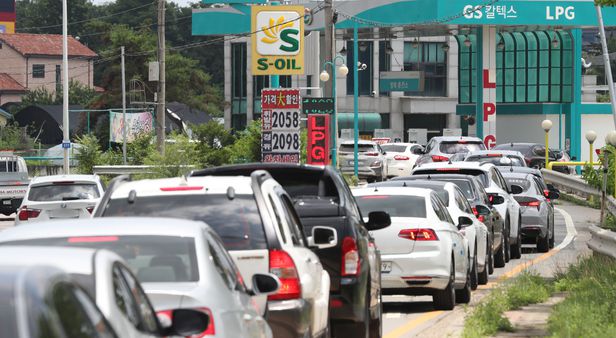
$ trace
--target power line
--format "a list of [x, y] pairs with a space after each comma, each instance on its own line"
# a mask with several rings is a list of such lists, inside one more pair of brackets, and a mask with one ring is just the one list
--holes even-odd
[[[108, 30], [106, 31], [96, 32], [94, 33], [80, 34], [79, 37], [86, 37], [105, 34], [111, 32]], [[132, 27], [129, 26], [130, 29], [137, 30], [143, 28], [147, 28], [158, 25], [156, 24], [158, 23], [151, 23], [153, 24], [149, 24]], [[176, 23], [192, 17], [192, 15], [188, 15], [190, 16], [179, 17], [172, 21], [167, 21], [171, 23]]]

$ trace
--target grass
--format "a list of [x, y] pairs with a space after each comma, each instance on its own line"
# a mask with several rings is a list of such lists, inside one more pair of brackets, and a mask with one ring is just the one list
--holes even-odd
[[589, 200], [583, 199], [579, 197], [565, 193], [561, 191], [559, 199], [565, 201], [581, 206], [587, 207], [595, 209], [600, 209], [600, 199], [592, 196], [590, 196]]
[[577, 264], [570, 267], [567, 272], [559, 275], [555, 284], [556, 290], [568, 292], [567, 298], [555, 307], [549, 319], [549, 330], [552, 337], [616, 337], [616, 289], [613, 285], [616, 281], [616, 260], [603, 256], [595, 255], [580, 260]]
[[525, 271], [513, 280], [502, 285], [487, 296], [468, 314], [465, 323], [463, 334], [464, 338], [484, 337], [493, 335], [499, 331], [513, 332], [514, 328], [509, 321], [504, 315], [505, 311], [516, 309], [530, 304], [541, 303], [548, 299], [552, 291], [552, 285], [547, 282], [540, 276], [530, 272]]

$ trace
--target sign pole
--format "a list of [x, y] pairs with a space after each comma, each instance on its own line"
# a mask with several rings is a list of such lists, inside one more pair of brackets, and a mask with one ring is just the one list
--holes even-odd
[[[271, 75], [270, 78], [270, 88], [280, 88], [280, 76], [278, 75]], [[278, 6], [279, 4], [279, 2], [277, 1], [274, 1], [270, 2], [271, 7], [272, 6]]]
[[68, 23], [67, 6], [67, 0], [62, 0], [62, 28], [63, 34], [62, 38], [63, 46], [63, 59], [62, 63], [63, 71], [63, 149], [63, 174], [69, 174], [70, 168], [69, 156], [70, 146], [69, 119], [69, 86], [68, 63], [68, 31], [67, 27]]
[[127, 137], [126, 114], [126, 104], [125, 81], [125, 47], [121, 45], [121, 66], [122, 98], [122, 103], [123, 131], [122, 129], [123, 135], [123, 164], [127, 166]]
[[609, 88], [610, 99], [615, 126], [616, 126], [616, 93], [615, 93], [613, 80], [609, 53], [606, 40], [603, 18], [602, 13], [602, 6], [596, 5], [596, 9], [599, 26], [601, 42], [604, 62], [604, 68], [607, 79], [608, 88]]
[[353, 63], [354, 81], [354, 176], [358, 178], [358, 142], [359, 135], [358, 127], [359, 129], [358, 116], [358, 81], [359, 83], [358, 74], [358, 64], [359, 60], [358, 53], [358, 24], [357, 22], [354, 23], [353, 38], [353, 51], [354, 58]]

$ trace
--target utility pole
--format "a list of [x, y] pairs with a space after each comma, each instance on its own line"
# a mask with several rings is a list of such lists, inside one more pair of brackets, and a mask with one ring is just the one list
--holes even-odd
[[160, 153], [164, 155], [165, 151], [165, 137], [166, 139], [165, 130], [166, 91], [165, 82], [165, 53], [166, 49], [165, 38], [165, 0], [158, 0], [158, 50], [159, 72], [158, 92], [156, 120], [157, 147]]
[[601, 6], [596, 5], [596, 10], [599, 26], [602, 49], [604, 62], [604, 66], [605, 74], [607, 79], [612, 109], [612, 113], [614, 120], [615, 126], [616, 128], [616, 94], [614, 90], [614, 84], [611, 69], [611, 63], [610, 59], [607, 45]]
[[[333, 39], [334, 32], [333, 25], [333, 8], [332, 4], [333, 0], [324, 0], [324, 12], [325, 28], [324, 26], [325, 42], [325, 63], [332, 61], [333, 55], [334, 46]], [[329, 96], [333, 95], [332, 84], [333, 81], [328, 81], [324, 83], [324, 96]], [[335, 63], [332, 72], [332, 76], [334, 77], [337, 75], [336, 70]]]
[[63, 45], [63, 59], [62, 63], [63, 73], [62, 75], [63, 79], [63, 139], [62, 145], [63, 151], [63, 173], [66, 175], [70, 173], [70, 160], [69, 162], [70, 151], [69, 116], [69, 86], [68, 63], [68, 29], [67, 0], [62, 0], [62, 25], [63, 35], [62, 39]]
[[127, 163], [127, 136], [126, 113], [126, 108], [125, 73], [125, 47], [121, 45], [121, 71], [122, 93], [122, 106], [123, 128], [123, 164], [126, 165]]

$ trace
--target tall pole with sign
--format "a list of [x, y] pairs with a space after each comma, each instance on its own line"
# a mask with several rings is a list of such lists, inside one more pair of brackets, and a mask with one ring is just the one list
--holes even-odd
[[482, 30], [481, 39], [476, 42], [482, 45], [482, 56], [481, 60], [482, 74], [481, 88], [482, 92], [482, 105], [481, 110], [483, 138], [483, 142], [487, 149], [490, 149], [496, 145], [496, 28], [493, 26], [484, 26], [478, 29]]
[[358, 24], [359, 23], [355, 22], [353, 32], [353, 51], [354, 58], [353, 62], [354, 82], [353, 80], [354, 86], [354, 176], [358, 178], [358, 142], [359, 136], [358, 99], [358, 81], [359, 83], [358, 74], [359, 51], [358, 48]]
[[62, 0], [62, 32], [63, 58], [62, 62], [63, 74], [62, 73], [63, 81], [63, 140], [62, 144], [63, 152], [63, 170], [64, 174], [69, 174], [70, 167], [69, 164], [70, 145], [69, 120], [69, 86], [68, 63], [68, 36], [67, 0]]

